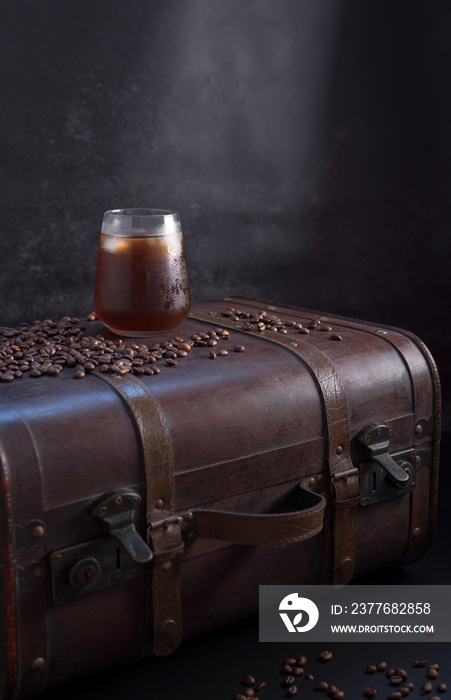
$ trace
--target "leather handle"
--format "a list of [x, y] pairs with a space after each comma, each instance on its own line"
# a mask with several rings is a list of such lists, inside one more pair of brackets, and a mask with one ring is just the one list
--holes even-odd
[[326, 504], [325, 498], [305, 488], [306, 479], [298, 485], [296, 496], [299, 510], [287, 513], [255, 514], [240, 513], [208, 509], [193, 510], [194, 533], [196, 538], [215, 539], [243, 545], [274, 546], [289, 544], [302, 541], [318, 534], [323, 529], [324, 512]]

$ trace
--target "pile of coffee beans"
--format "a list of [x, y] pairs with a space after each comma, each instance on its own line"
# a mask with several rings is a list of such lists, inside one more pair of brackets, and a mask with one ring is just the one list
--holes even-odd
[[[55, 322], [49, 319], [20, 324], [15, 328], [0, 328], [0, 382], [9, 383], [21, 377], [26, 373], [35, 379], [42, 376], [57, 377], [65, 367], [72, 368], [74, 379], [83, 379], [87, 373], [95, 371], [124, 376], [129, 373], [138, 376], [150, 376], [160, 374], [159, 364], [164, 364], [169, 367], [177, 366], [178, 361], [188, 356], [193, 347], [208, 348], [210, 360], [228, 355], [229, 349], [216, 350], [218, 343], [229, 339], [229, 331], [219, 327], [208, 331], [194, 334], [187, 340], [180, 336], [176, 336], [170, 340], [146, 344], [129, 339], [106, 340], [100, 333], [94, 337], [86, 333], [90, 324], [97, 319], [92, 311], [82, 323], [79, 318], [66, 316]], [[239, 354], [245, 351], [245, 345], [236, 345], [231, 349]]]
[[[415, 687], [414, 683], [408, 679], [408, 672], [401, 668], [389, 668], [386, 661], [381, 661], [375, 664], [370, 664], [366, 669], [366, 673], [371, 675], [383, 672], [390, 684], [397, 688], [386, 695], [387, 700], [400, 700], [410, 696]], [[281, 672], [284, 677], [281, 685], [285, 696], [296, 695], [300, 688], [299, 679], [311, 680], [315, 679], [311, 673], [304, 673], [307, 662], [306, 656], [299, 657], [285, 658], [281, 665]], [[255, 692], [262, 690], [267, 686], [265, 682], [257, 684], [254, 677], [247, 674], [242, 680], [242, 685], [246, 686], [240, 694], [235, 695], [233, 700], [246, 700], [250, 698], [258, 700]], [[424, 700], [444, 700], [443, 695], [447, 690], [447, 685], [443, 681], [437, 684], [436, 691], [442, 695], [429, 695], [435, 689], [429, 679], [420, 686], [419, 692], [421, 696], [429, 696]], [[333, 700], [345, 700], [345, 693], [334, 685], [323, 680], [319, 680], [314, 687], [316, 691], [322, 691]], [[413, 668], [424, 668], [428, 666], [426, 674], [428, 678], [434, 680], [438, 679], [439, 671], [439, 664], [428, 665], [428, 661], [413, 661]], [[375, 698], [378, 691], [374, 688], [368, 685], [363, 687], [363, 692], [366, 698]], [[324, 650], [317, 660], [321, 665], [334, 657], [330, 651]]]
[[[327, 323], [325, 323], [319, 319], [310, 321], [305, 325], [291, 319], [283, 321], [275, 314], [268, 313], [266, 310], [259, 310], [255, 312], [246, 312], [233, 307], [229, 307], [220, 314], [228, 318], [232, 321], [242, 322], [240, 326], [241, 330], [262, 332], [269, 331], [277, 332], [281, 334], [295, 333], [307, 335], [312, 331], [321, 331], [331, 333], [332, 327]], [[329, 337], [333, 340], [338, 341], [342, 341], [342, 336], [333, 332]]]

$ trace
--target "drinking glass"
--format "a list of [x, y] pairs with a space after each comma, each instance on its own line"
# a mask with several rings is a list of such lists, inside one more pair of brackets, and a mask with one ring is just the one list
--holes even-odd
[[159, 209], [123, 209], [108, 211], [104, 214], [98, 255], [94, 299], [94, 309], [99, 319], [115, 334], [126, 336], [146, 336], [175, 329], [187, 316], [190, 310], [190, 291], [182, 231], [178, 212]]

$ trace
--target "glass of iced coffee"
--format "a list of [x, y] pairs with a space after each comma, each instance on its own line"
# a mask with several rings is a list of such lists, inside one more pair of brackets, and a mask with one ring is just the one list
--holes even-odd
[[175, 329], [187, 316], [190, 310], [190, 292], [183, 238], [179, 216], [176, 212], [158, 209], [123, 209], [107, 211], [104, 215], [99, 247], [94, 296], [94, 309], [99, 319], [115, 334], [126, 336], [146, 336]]

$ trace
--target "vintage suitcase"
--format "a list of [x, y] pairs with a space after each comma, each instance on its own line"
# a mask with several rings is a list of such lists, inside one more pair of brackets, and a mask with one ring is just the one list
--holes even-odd
[[[235, 620], [257, 610], [258, 584], [346, 583], [355, 575], [419, 557], [434, 537], [440, 421], [440, 389], [436, 366], [424, 344], [407, 331], [239, 297], [197, 305], [170, 345], [157, 349], [159, 339], [148, 339], [154, 364], [141, 339], [121, 344], [96, 321], [86, 321], [84, 349], [92, 356], [84, 380], [74, 381], [75, 368], [53, 369], [51, 349], [59, 342], [55, 356], [70, 366], [81, 360], [69, 337], [76, 332], [76, 320], [66, 320], [2, 332], [3, 371], [0, 393], [2, 599], [0, 610], [1, 698], [28, 698], [67, 680], [152, 653], [168, 655], [185, 637]], [[26, 370], [35, 352], [47, 358], [39, 378], [31, 378]], [[194, 336], [194, 348], [183, 345]]]

